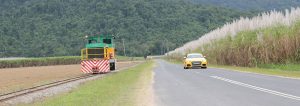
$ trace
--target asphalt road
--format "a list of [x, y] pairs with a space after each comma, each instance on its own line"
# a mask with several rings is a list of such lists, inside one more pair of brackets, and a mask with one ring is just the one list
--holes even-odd
[[300, 80], [296, 79], [291, 79], [272, 76], [262, 75], [257, 74], [247, 73], [210, 68], [206, 69], [198, 69], [184, 70], [181, 65], [172, 64], [162, 60], [156, 60], [157, 65], [154, 71], [154, 91], [156, 96], [155, 101], [158, 106], [300, 106]]

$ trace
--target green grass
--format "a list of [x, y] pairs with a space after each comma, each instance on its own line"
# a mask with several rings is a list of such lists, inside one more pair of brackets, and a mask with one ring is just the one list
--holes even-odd
[[262, 68], [273, 69], [285, 71], [300, 71], [300, 64], [261, 64], [263, 65], [258, 65], [258, 67]]
[[[233, 66], [217, 65], [211, 65], [211, 64], [207, 67], [220, 68], [227, 69], [237, 71], [246, 72], [250, 72], [262, 74], [271, 75], [281, 76], [295, 78], [300, 78], [300, 73], [299, 69], [293, 71], [291, 70], [287, 71], [280, 68], [282, 67], [265, 68], [261, 68], [255, 67], [256, 68], [246, 67], [237, 67]], [[292, 66], [298, 67], [300, 66], [293, 65]], [[289, 69], [291, 69], [290, 67]]]
[[120, 61], [133, 61], [144, 60], [144, 58], [142, 57], [135, 57], [121, 56], [116, 56], [117, 60]]
[[[208, 55], [207, 58], [210, 62], [210, 63], [227, 65], [228, 64], [237, 66], [241, 66], [256, 67], [261, 64], [286, 64], [293, 63], [295, 64], [300, 63], [300, 48], [299, 50], [300, 42], [299, 44], [300, 36], [299, 38], [300, 21], [294, 23], [290, 26], [276, 25], [270, 27], [257, 29], [257, 30], [242, 31], [237, 33], [236, 37], [227, 36], [227, 37], [216, 40], [211, 43], [204, 45], [200, 47], [193, 52], [199, 52], [205, 54], [203, 55]], [[284, 70], [287, 68], [277, 67]]]
[[[237, 71], [246, 72], [250, 72], [262, 74], [271, 75], [281, 76], [288, 77], [296, 78], [300, 78], [300, 66], [299, 64], [295, 64], [279, 65], [270, 64], [262, 65], [258, 65], [261, 67], [239, 67], [233, 66], [221, 65], [217, 65], [209, 64], [208, 67], [211, 68], [220, 68], [232, 70]], [[178, 60], [167, 58], [163, 58], [167, 61], [176, 64], [182, 64], [182, 62]]]
[[49, 57], [33, 58], [29, 58], [13, 60], [0, 60], [0, 68], [9, 68], [24, 67], [41, 66], [56, 65], [60, 65], [75, 64], [79, 64], [80, 62], [80, 56], [63, 56], [59, 57]]
[[101, 79], [97, 80], [90, 81], [86, 83], [72, 91], [72, 92], [60, 95], [47, 99], [44, 101], [39, 102], [32, 104], [28, 105], [47, 106], [101, 106], [130, 106], [135, 105], [135, 100], [134, 96], [135, 86], [138, 82], [141, 76], [142, 77], [148, 77], [142, 75], [151, 75], [149, 74], [143, 74], [143, 72], [151, 71], [152, 69], [153, 63], [152, 61], [148, 61], [146, 62], [141, 64], [137, 66], [105, 77]]

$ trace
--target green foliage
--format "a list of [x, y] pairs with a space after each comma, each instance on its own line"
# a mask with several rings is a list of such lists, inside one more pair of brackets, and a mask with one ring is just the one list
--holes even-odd
[[41, 66], [58, 65], [62, 65], [75, 64], [79, 64], [80, 62], [80, 57], [78, 56], [66, 56], [62, 57], [52, 57], [36, 58], [28, 58], [24, 59], [10, 60], [0, 60], [0, 68], [9, 68], [24, 67]]
[[271, 27], [250, 31], [245, 31], [239, 32], [236, 36], [232, 38], [229, 35], [228, 37], [214, 42], [206, 47], [202, 51], [203, 53], [209, 55], [207, 58], [211, 63], [224, 65], [243, 66], [257, 67], [270, 68], [285, 70], [290, 70], [297, 71], [295, 70], [300, 67], [294, 67], [299, 65], [300, 61], [299, 56], [300, 39], [299, 32], [300, 21], [292, 25], [288, 26], [276, 25]]
[[251, 13], [243, 13], [230, 9], [205, 5], [188, 3], [181, 0], [105, 0], [32, 0], [8, 0], [0, 4], [0, 37], [0, 57], [38, 57], [53, 56], [76, 55], [80, 55], [80, 49], [84, 46], [85, 40], [82, 38], [86, 35], [94, 34], [99, 32], [104, 33], [110, 33], [116, 35], [116, 46], [119, 55], [123, 55], [122, 39], [124, 39], [127, 56], [142, 56], [146, 54], [162, 54], [184, 44], [185, 43], [198, 37], [223, 24], [241, 16], [251, 16]]
[[[58, 65], [78, 64], [80, 64], [80, 56], [62, 56], [60, 57], [51, 57], [33, 58], [16, 59], [12, 60], [0, 60], [0, 69], [3, 68], [9, 68], [26, 67], [41, 66]], [[116, 57], [117, 61], [140, 61], [145, 59], [142, 57], [130, 57], [122, 56], [118, 56]]]

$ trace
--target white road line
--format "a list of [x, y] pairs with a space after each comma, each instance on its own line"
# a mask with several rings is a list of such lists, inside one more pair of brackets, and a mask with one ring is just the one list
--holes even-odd
[[213, 68], [216, 69], [220, 69], [228, 71], [231, 71], [243, 73], [248, 73], [253, 74], [266, 76], [271, 77], [275, 77], [289, 79], [300, 80], [300, 78], [288, 77], [276, 75], [263, 74], [261, 73], [250, 72], [237, 70], [232, 70], [224, 68]]
[[232, 80], [216, 76], [210, 76], [210, 77], [224, 81], [234, 84], [249, 88], [260, 91], [268, 93], [279, 96], [291, 99], [300, 101], [300, 97], [289, 94], [284, 93], [276, 91], [263, 88], [248, 84]]

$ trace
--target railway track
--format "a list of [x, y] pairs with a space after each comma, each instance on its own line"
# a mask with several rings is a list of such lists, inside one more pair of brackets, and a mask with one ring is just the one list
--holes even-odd
[[[96, 75], [84, 75], [75, 77], [62, 80], [49, 83], [41, 85], [36, 86], [29, 88], [24, 89], [17, 91], [12, 92], [4, 94], [0, 94], [0, 102], [2, 102], [12, 99], [16, 97], [22, 96], [28, 94], [39, 91], [49, 88], [57, 86], [68, 83], [76, 81], [83, 79], [89, 78], [92, 77], [96, 76], [99, 74]], [[101, 75], [100, 73], [99, 76], [100, 75]]]
[[121, 70], [127, 69], [131, 67], [133, 67], [139, 64], [141, 63], [139, 63], [134, 65], [133, 66], [120, 68], [117, 70], [113, 71], [109, 73], [103, 74], [90, 74], [74, 77], [58, 81], [53, 82], [46, 84], [36, 86], [29, 88], [24, 89], [17, 91], [12, 92], [3, 94], [0, 94], [0, 104], [12, 99], [29, 94], [39, 91], [40, 91], [50, 88], [65, 84], [76, 81], [83, 79], [85, 79], [93, 77], [104, 76], [113, 74], [120, 71]]

